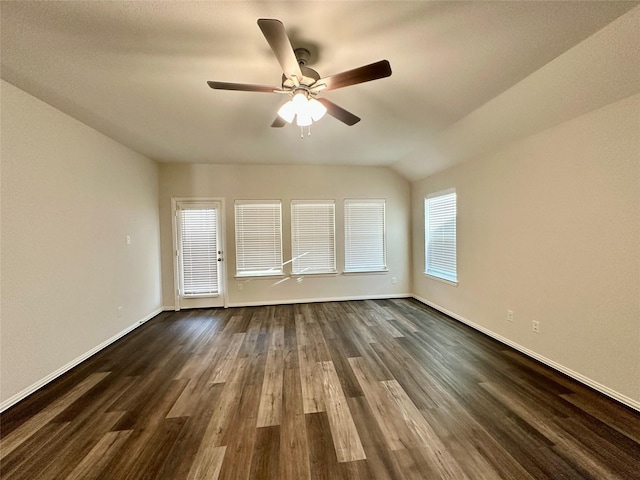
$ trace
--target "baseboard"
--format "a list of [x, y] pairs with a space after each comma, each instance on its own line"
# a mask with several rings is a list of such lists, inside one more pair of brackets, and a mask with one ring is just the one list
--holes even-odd
[[587, 377], [518, 344], [461, 316], [425, 299], [412, 294], [412, 298], [441, 312], [459, 321], [532, 358], [538, 361], [607, 396], [635, 410], [640, 412], [640, 402], [618, 392]]
[[0, 412], [4, 411], [38, 390], [97, 353], [157, 315], [162, 312], [163, 308], [159, 308], [95, 347], [45, 377], [1, 403], [0, 404]]
[[294, 304], [309, 303], [332, 302], [346, 301], [369, 300], [400, 298], [412, 298], [414, 295], [407, 293], [401, 294], [391, 294], [354, 296], [342, 297], [318, 298], [317, 297], [305, 299], [283, 299], [275, 301], [271, 301], [241, 302], [229, 303], [227, 307], [241, 307], [258, 306], [275, 305]]

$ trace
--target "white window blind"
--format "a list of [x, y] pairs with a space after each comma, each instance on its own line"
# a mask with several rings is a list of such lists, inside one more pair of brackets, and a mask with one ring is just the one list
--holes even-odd
[[180, 222], [180, 261], [182, 273], [181, 278], [181, 295], [186, 297], [215, 295], [219, 293], [218, 279], [217, 228], [216, 209], [195, 208], [179, 208]]
[[279, 275], [283, 274], [282, 249], [281, 201], [235, 201], [236, 276], [258, 276]]
[[387, 270], [386, 259], [385, 224], [385, 200], [346, 199], [344, 205], [345, 239], [345, 272], [362, 272], [383, 271]]
[[456, 235], [456, 191], [447, 191], [446, 193], [436, 194], [425, 199], [425, 253], [426, 273], [452, 282], [457, 282]]
[[336, 272], [335, 249], [335, 201], [329, 201], [292, 201], [291, 208], [292, 254], [292, 273], [297, 274], [332, 273]]

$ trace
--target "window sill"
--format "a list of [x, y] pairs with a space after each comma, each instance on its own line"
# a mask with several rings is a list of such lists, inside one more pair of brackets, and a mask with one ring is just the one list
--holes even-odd
[[458, 282], [456, 281], [452, 281], [439, 277], [433, 275], [425, 272], [423, 272], [425, 276], [429, 278], [430, 279], [434, 280], [453, 286], [458, 286]]
[[236, 275], [233, 277], [237, 280], [245, 280], [258, 279], [265, 278], [263, 279], [283, 278], [287, 276], [283, 273], [279, 272], [280, 273], [276, 273], [267, 275], [257, 275], [259, 274], [251, 275]]
[[296, 273], [292, 272], [291, 277], [299, 278], [300, 277], [334, 277], [340, 275], [340, 272], [336, 271], [332, 272], [328, 272], [308, 273]]
[[389, 269], [385, 269], [383, 270], [361, 271], [345, 271], [344, 270], [343, 275], [367, 275], [371, 274], [376, 275], [389, 274]]

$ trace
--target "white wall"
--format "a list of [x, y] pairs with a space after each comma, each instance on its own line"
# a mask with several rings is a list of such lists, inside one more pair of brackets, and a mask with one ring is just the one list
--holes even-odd
[[[510, 341], [574, 373], [605, 391], [640, 408], [640, 95], [635, 95], [510, 145], [495, 152], [414, 183], [412, 187], [413, 247], [413, 289], [417, 296]], [[424, 276], [424, 195], [454, 186], [458, 196], [458, 286], [454, 287]], [[514, 323], [506, 322], [506, 309], [515, 311]], [[540, 334], [532, 333], [533, 319], [540, 321]]]
[[[354, 298], [410, 294], [410, 224], [410, 183], [387, 168], [371, 167], [211, 165], [162, 164], [160, 168], [160, 218], [162, 246], [162, 269], [164, 306], [174, 307], [174, 293], [171, 218], [171, 197], [221, 197], [225, 199], [226, 211], [226, 262], [229, 305], [275, 303], [334, 298]], [[283, 203], [283, 257], [290, 259], [290, 199], [336, 199], [336, 234], [337, 268], [341, 272], [344, 264], [343, 241], [343, 202], [345, 198], [386, 198], [388, 274], [380, 274], [307, 277], [300, 284], [292, 279], [274, 285], [279, 279], [254, 279], [243, 284], [243, 292], [236, 291], [233, 206], [236, 199], [280, 199]], [[397, 284], [392, 284], [392, 277], [397, 278]]]
[[[6, 406], [104, 342], [158, 311], [161, 305], [158, 210], [158, 170], [156, 164], [2, 80], [1, 89], [1, 227], [1, 404]], [[129, 246], [124, 239], [128, 234], [132, 238]], [[123, 306], [120, 318], [117, 308]]]

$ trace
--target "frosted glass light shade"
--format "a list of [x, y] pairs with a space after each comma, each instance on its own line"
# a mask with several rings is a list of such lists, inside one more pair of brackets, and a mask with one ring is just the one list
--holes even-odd
[[323, 104], [317, 100], [311, 97], [308, 102], [308, 109], [311, 117], [314, 121], [318, 121], [323, 117], [327, 110]]
[[318, 121], [323, 117], [327, 110], [325, 106], [314, 98], [309, 98], [307, 94], [299, 92], [294, 95], [293, 98], [280, 107], [278, 111], [279, 116], [288, 123], [291, 123], [296, 116], [296, 124], [301, 127], [311, 125], [314, 121]]
[[296, 120], [297, 125], [302, 127], [311, 125], [312, 123], [312, 117], [307, 112], [297, 113], [297, 122]]
[[308, 107], [308, 103], [307, 96], [302, 93], [296, 93], [291, 101], [295, 109], [296, 114], [301, 115], [299, 114], [307, 112]]
[[296, 109], [292, 101], [290, 100], [285, 103], [285, 104], [281, 106], [277, 113], [284, 120], [288, 123], [291, 123], [296, 114]]

